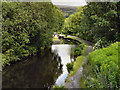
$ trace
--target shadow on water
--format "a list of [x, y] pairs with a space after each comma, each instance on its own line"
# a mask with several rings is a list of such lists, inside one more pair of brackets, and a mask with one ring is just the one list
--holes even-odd
[[62, 72], [62, 66], [60, 57], [54, 54], [49, 51], [47, 51], [44, 56], [39, 55], [35, 56], [33, 56], [24, 61], [14, 64], [16, 65], [6, 67], [2, 74], [4, 75], [2, 75], [3, 81], [2, 79], [3, 88], [42, 88], [42, 87], [46, 88], [50, 88], [55, 82], [55, 81], [57, 78]]
[[[73, 61], [73, 57], [71, 56], [72, 48], [76, 45], [64, 44], [56, 44], [51, 46], [51, 50], [46, 51], [44, 55], [41, 55], [39, 54], [35, 56], [30, 57], [26, 60], [19, 62], [11, 66], [8, 66], [3, 70], [2, 75], [2, 87], [5, 88], [50, 88], [55, 84], [59, 85], [63, 84], [63, 85], [65, 84], [65, 80], [67, 77], [68, 73], [67, 69], [66, 64]], [[70, 42], [72, 41], [68, 41], [66, 43]]]

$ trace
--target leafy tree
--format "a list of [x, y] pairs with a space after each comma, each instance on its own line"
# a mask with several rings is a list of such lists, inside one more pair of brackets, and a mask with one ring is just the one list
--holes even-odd
[[63, 32], [69, 34], [76, 35], [77, 32], [78, 34], [78, 29], [81, 21], [80, 21], [82, 13], [83, 7], [79, 7], [78, 9], [77, 7], [76, 13], [75, 13], [71, 15], [67, 18], [66, 19], [64, 23], [63, 30]]
[[36, 53], [39, 51], [41, 51], [48, 47], [52, 42], [52, 36], [54, 31], [56, 30], [60, 30], [60, 27], [61, 29], [64, 18], [64, 16], [60, 10], [60, 9], [55, 6], [50, 2], [3, 2], [2, 7], [2, 15], [3, 19], [2, 28], [2, 43], [3, 61], [3, 65], [7, 63], [7, 64], [11, 61], [21, 60], [19, 59]]
[[76, 35], [82, 38], [96, 43], [97, 41], [101, 39], [103, 41], [112, 41], [112, 42], [120, 40], [120, 38], [118, 36], [120, 35], [119, 24], [119, 19], [118, 21], [119, 14], [118, 16], [119, 12], [119, 6], [120, 8], [119, 2], [89, 2], [86, 6], [82, 7], [78, 7], [78, 8], [75, 13], [68, 18], [66, 18], [65, 23], [63, 30], [65, 32], [72, 35]]

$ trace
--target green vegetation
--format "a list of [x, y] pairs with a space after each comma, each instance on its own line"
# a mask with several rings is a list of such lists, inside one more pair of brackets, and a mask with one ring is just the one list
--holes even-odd
[[62, 39], [60, 39], [60, 44], [64, 44], [64, 40]]
[[79, 46], [74, 49], [74, 57], [80, 56], [82, 53], [83, 47], [84, 49], [84, 44], [80, 44]]
[[53, 87], [54, 90], [65, 90], [64, 85], [59, 85], [61, 86], [55, 85]]
[[[93, 48], [95, 50], [94, 52], [89, 54], [88, 58], [87, 63], [84, 67], [83, 72], [84, 70], [84, 77], [82, 77], [81, 81], [84, 82], [80, 86], [86, 87], [91, 88], [89, 87], [96, 88], [117, 88], [120, 86], [119, 81], [119, 77], [120, 77], [119, 73], [118, 56], [118, 45], [117, 41], [120, 41], [120, 37], [119, 22], [120, 12], [119, 8], [120, 6], [120, 2], [88, 2], [88, 4], [87, 5], [82, 7], [78, 7], [75, 13], [71, 15], [67, 18], [65, 19], [64, 24], [62, 30], [63, 33], [69, 35], [67, 34], [79, 37], [83, 39], [91, 42], [94, 43]], [[75, 55], [81, 55], [80, 49], [79, 47], [75, 49]], [[74, 64], [73, 66], [73, 72], [74, 70]], [[67, 36], [70, 37], [71, 39], [71, 36]], [[72, 72], [71, 70], [70, 74]], [[85, 51], [84, 54], [85, 56]]]
[[[71, 76], [73, 76], [81, 66], [82, 66], [83, 60], [85, 59], [86, 53], [87, 52], [87, 48], [89, 47], [84, 43], [79, 44], [79, 46], [74, 48], [74, 56], [76, 58], [75, 61], [73, 61], [72, 63], [69, 63], [67, 64], [67, 68], [69, 72], [69, 74], [67, 79], [66, 82], [69, 82], [68, 78]], [[81, 40], [78, 41], [83, 42]], [[74, 38], [75, 40], [78, 40]], [[78, 53], [80, 53], [78, 54]], [[73, 38], [73, 37], [72, 37]]]
[[[79, 41], [81, 44], [77, 46], [74, 50], [74, 57], [76, 57], [75, 61], [67, 64], [67, 68], [69, 72], [69, 73], [68, 77], [73, 76], [82, 65], [84, 58], [85, 60], [87, 49], [88, 47], [86, 43], [78, 39], [77, 37], [79, 37], [83, 39], [91, 42], [94, 43], [94, 48], [93, 46], [94, 51], [88, 55], [87, 59], [87, 63], [84, 66], [83, 72], [83, 76], [80, 81], [80, 82], [84, 82], [79, 86], [83, 87], [92, 88], [119, 88], [120, 84], [120, 74], [118, 57], [120, 53], [120, 40], [119, 20], [120, 16], [120, 9], [119, 11], [120, 6], [120, 2], [88, 2], [87, 6], [78, 7], [75, 13], [73, 13], [74, 9], [74, 7], [72, 11], [67, 8], [65, 12], [68, 18], [67, 17], [64, 21], [64, 15], [60, 9], [52, 4], [51, 2], [3, 2], [2, 5], [2, 22], [3, 20], [2, 27], [2, 55], [0, 52], [0, 59], [2, 56], [2, 62], [1, 62], [3, 67], [6, 65], [10, 65], [10, 63], [23, 59], [29, 56], [34, 55], [38, 53], [42, 53], [48, 48], [49, 48], [52, 43], [52, 41], [57, 41], [59, 40], [61, 44], [64, 44], [64, 41], [57, 38], [53, 37], [53, 32], [61, 33], [62, 31], [65, 35], [75, 35], [73, 36], [68, 36], [64, 38], [68, 38]], [[53, 89], [60, 88], [64, 88], [64, 86], [60, 86], [55, 85]]]
[[67, 63], [66, 67], [67, 65], [67, 68], [68, 72], [73, 71], [73, 63]]
[[52, 41], [54, 42], [55, 41], [61, 41], [57, 38], [59, 37], [53, 37]]
[[33, 55], [34, 55], [38, 52], [43, 51], [51, 45], [52, 41], [52, 36], [54, 31], [60, 31], [64, 20], [64, 15], [59, 8], [55, 6], [50, 2], [3, 2], [2, 5], [2, 21], [3, 19], [2, 28], [2, 66], [5, 66], [6, 64], [10, 64], [10, 62], [15, 62], [13, 61], [22, 60], [20, 59], [28, 56]]
[[70, 71], [69, 76], [73, 76], [82, 65], [83, 61], [85, 58], [84, 56], [78, 56], [74, 62], [73, 63], [73, 69], [74, 70]]
[[[93, 52], [88, 55], [88, 61], [86, 65], [84, 67], [84, 83], [85, 87], [90, 88], [119, 88], [120, 82], [119, 84], [120, 77], [120, 73], [119, 64], [118, 57], [120, 53], [120, 42], [116, 42], [116, 43], [110, 45], [109, 47], [100, 49]], [[119, 44], [119, 48], [118, 46]]]
[[81, 38], [92, 42], [95, 43], [99, 42], [99, 40], [102, 41], [100, 48], [108, 46], [111, 43], [120, 40], [120, 35], [118, 15], [119, 11], [117, 7], [120, 7], [119, 4], [119, 2], [90, 2], [92, 3], [88, 3], [88, 5], [82, 7], [78, 7], [75, 13], [69, 16], [65, 21], [62, 29], [63, 33], [77, 36]]
[[64, 38], [69, 38], [75, 40], [76, 40], [84, 45], [88, 45], [86, 43], [81, 40], [80, 40], [75, 36], [68, 36]]
[[[79, 45], [80, 46], [75, 48], [76, 49], [77, 48], [81, 48], [79, 52], [81, 52], [81, 54], [77, 56], [75, 55], [74, 58], [76, 56], [76, 58], [74, 62], [73, 63], [73, 69], [74, 70], [70, 71], [69, 76], [73, 76], [82, 65], [83, 61], [85, 58], [88, 46], [86, 45], [83, 46], [83, 43]], [[82, 46], [84, 47], [79, 47], [81, 46]], [[75, 52], [74, 51], [74, 53], [75, 53]]]
[[[78, 29], [79, 28], [78, 26], [80, 22], [80, 18], [77, 17], [81, 17], [81, 11], [80, 10], [81, 10], [82, 7], [79, 7], [79, 8], [78, 7], [76, 11], [80, 11], [80, 12], [76, 12], [74, 14], [70, 15], [68, 18], [65, 19], [64, 24], [62, 29], [63, 33], [65, 33], [65, 34], [76, 35], [77, 32], [78, 32]], [[80, 10], [79, 10], [80, 9]]]

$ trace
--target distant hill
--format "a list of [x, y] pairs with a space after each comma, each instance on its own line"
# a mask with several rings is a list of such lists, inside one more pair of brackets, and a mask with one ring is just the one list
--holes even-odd
[[61, 5], [55, 5], [60, 8], [64, 14], [66, 18], [68, 17], [75, 12], [77, 7], [73, 6], [69, 6]]

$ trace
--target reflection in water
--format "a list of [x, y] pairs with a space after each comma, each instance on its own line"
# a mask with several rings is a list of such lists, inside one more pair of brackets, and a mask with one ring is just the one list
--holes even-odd
[[59, 57], [56, 55], [55, 55], [49, 51], [47, 52], [46, 52], [44, 56], [39, 55], [30, 57], [31, 58], [27, 58], [29, 59], [24, 61], [14, 64], [16, 65], [6, 67], [2, 74], [3, 74], [3, 88], [43, 88], [41, 87], [51, 88], [51, 87], [55, 82], [58, 77], [62, 72], [62, 67], [60, 57]]
[[60, 44], [58, 45], [52, 45], [52, 49], [51, 47], [53, 53], [50, 52], [52, 51], [46, 51], [44, 55], [40, 55], [40, 54], [36, 56], [33, 56], [24, 61], [22, 61], [11, 66], [6, 67], [3, 71], [2, 74], [2, 79], [3, 88], [44, 88], [51, 88], [55, 83], [59, 85], [65, 83], [65, 79], [67, 78], [68, 73], [66, 65], [67, 63], [71, 62], [71, 48], [75, 46], [74, 45]]
[[56, 84], [60, 86], [61, 84], [64, 85], [65, 84], [65, 80], [67, 77], [68, 73], [67, 69], [66, 64], [71, 62], [72, 58], [70, 57], [71, 55], [71, 49], [72, 47], [73, 49], [74, 45], [62, 44], [58, 44], [60, 45], [52, 45], [52, 52], [54, 52], [60, 56], [61, 58], [61, 62], [63, 66], [62, 69], [62, 73], [58, 78], [56, 81]]

